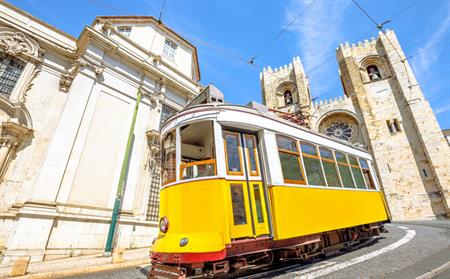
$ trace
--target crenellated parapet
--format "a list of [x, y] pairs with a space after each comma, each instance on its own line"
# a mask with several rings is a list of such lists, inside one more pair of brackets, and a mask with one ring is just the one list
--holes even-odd
[[351, 102], [351, 98], [345, 95], [343, 95], [341, 96], [328, 99], [322, 100], [317, 101], [312, 104], [312, 109], [314, 110], [318, 108], [319, 107], [329, 106], [338, 105], [345, 102]]

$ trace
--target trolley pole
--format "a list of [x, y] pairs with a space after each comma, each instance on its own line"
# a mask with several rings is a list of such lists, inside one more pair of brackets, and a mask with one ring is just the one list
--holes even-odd
[[124, 186], [125, 178], [129, 164], [129, 159], [131, 151], [136, 120], [138, 109], [140, 102], [142, 93], [140, 89], [138, 89], [136, 101], [132, 121], [129, 132], [125, 154], [123, 161], [119, 180], [116, 195], [115, 201], [110, 224], [105, 250], [105, 255], [110, 255], [113, 249], [113, 243], [116, 235], [117, 223], [119, 215], [119, 211], [121, 210], [123, 198], [123, 190]]

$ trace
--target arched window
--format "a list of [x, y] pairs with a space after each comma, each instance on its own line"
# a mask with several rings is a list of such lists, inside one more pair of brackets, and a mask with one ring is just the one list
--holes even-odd
[[380, 71], [379, 71], [378, 67], [374, 65], [371, 65], [367, 67], [367, 71], [370, 81], [373, 81], [381, 79]]
[[293, 104], [293, 100], [291, 91], [290, 90], [286, 90], [284, 93], [284, 97], [285, 105], [288, 105]]

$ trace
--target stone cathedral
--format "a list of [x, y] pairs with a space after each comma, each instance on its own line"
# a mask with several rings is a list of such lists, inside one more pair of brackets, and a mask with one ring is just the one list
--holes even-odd
[[378, 176], [383, 188], [392, 220], [431, 219], [450, 216], [450, 146], [445, 138], [428, 101], [426, 100], [405, 56], [394, 32], [390, 30], [385, 35], [380, 32], [378, 38], [352, 45], [346, 43], [337, 48], [336, 54], [344, 95], [336, 99], [317, 102], [312, 101], [307, 78], [299, 57], [294, 58], [290, 65], [273, 69], [269, 67], [265, 68], [261, 74], [261, 85], [264, 104], [281, 114], [297, 116], [311, 129], [340, 139], [369, 150], [374, 157]]

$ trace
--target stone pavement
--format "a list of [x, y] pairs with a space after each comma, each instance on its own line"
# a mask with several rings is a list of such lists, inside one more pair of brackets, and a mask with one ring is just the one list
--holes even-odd
[[[125, 250], [121, 258], [114, 261], [112, 256], [106, 257], [101, 254], [53, 260], [42, 262], [32, 263], [29, 265], [27, 275], [12, 278], [19, 279], [56, 278], [78, 274], [106, 271], [107, 270], [120, 269], [150, 263], [149, 254], [149, 248], [142, 248], [140, 249]], [[6, 268], [0, 268], [0, 278], [8, 278], [11, 271], [11, 267]]]

